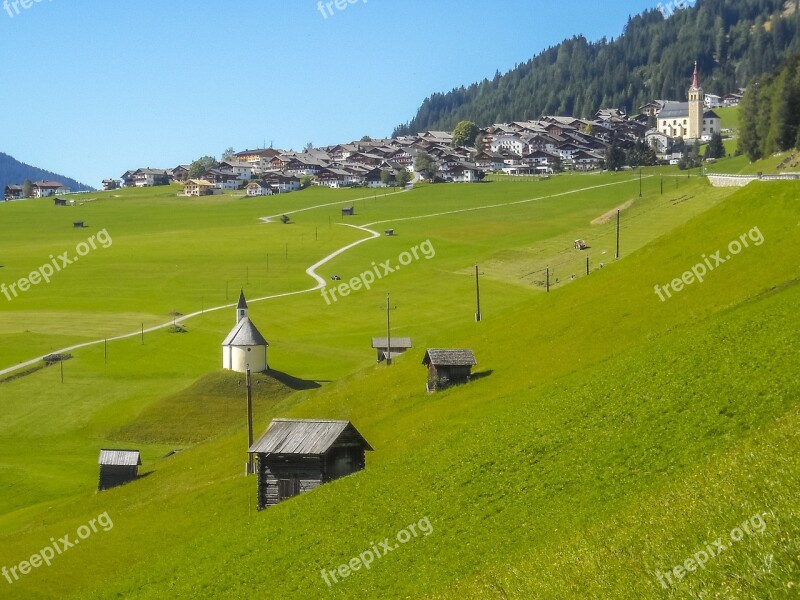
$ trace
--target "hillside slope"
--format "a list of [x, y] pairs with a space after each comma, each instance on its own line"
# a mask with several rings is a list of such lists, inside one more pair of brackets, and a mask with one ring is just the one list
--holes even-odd
[[[602, 107], [623, 108], [631, 114], [647, 102], [657, 99], [685, 99], [694, 62], [698, 61], [706, 93], [723, 95], [747, 85], [754, 77], [774, 69], [784, 58], [800, 52], [800, 13], [791, 9], [795, 0], [699, 0], [690, 7], [674, 11], [666, 20], [656, 8], [630, 19], [622, 35], [618, 39], [590, 42], [581, 36], [562, 42], [502, 75], [498, 72], [494, 78], [428, 97], [411, 120], [395, 129], [394, 135], [414, 134], [428, 130], [452, 130], [460, 120], [472, 120], [482, 127], [499, 122], [539, 118], [543, 113], [589, 117]], [[665, 2], [659, 6], [674, 7], [677, 3]]]
[[7, 154], [0, 152], [0, 190], [4, 190], [7, 185], [21, 185], [26, 179], [30, 179], [31, 181], [52, 180], [58, 181], [69, 187], [73, 192], [78, 191], [92, 191], [94, 188], [79, 182], [71, 178], [23, 163], [19, 161]]
[[[259, 418], [263, 424], [270, 416], [326, 416], [352, 419], [375, 448], [366, 471], [261, 513], [251, 512], [255, 480], [241, 478], [241, 432], [209, 442], [160, 463], [152, 475], [122, 489], [96, 496], [50, 503], [51, 509], [1, 539], [0, 564], [13, 564], [56, 532], [70, 532], [104, 510], [114, 518], [114, 528], [64, 555], [52, 566], [5, 590], [22, 597], [163, 598], [247, 598], [269, 593], [300, 598], [400, 598], [663, 597], [657, 576], [748, 519], [760, 514], [767, 527], [732, 544], [729, 551], [675, 585], [678, 598], [721, 590], [742, 598], [778, 597], [800, 579], [796, 491], [800, 476], [797, 462], [800, 380], [798, 375], [796, 306], [800, 297], [796, 183], [752, 185], [622, 261], [550, 294], [535, 294], [521, 306], [473, 327], [453, 329], [446, 342], [475, 349], [483, 376], [467, 386], [434, 395], [424, 394], [419, 348], [391, 368], [372, 367], [325, 388], [290, 397]], [[328, 586], [321, 576], [410, 525], [430, 522], [430, 535], [420, 535], [341, 582]], [[661, 303], [654, 291], [721, 248], [749, 233], [752, 244], [698, 282]]]

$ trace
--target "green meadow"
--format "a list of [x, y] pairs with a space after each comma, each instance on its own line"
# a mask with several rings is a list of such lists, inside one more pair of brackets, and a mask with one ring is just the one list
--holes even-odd
[[[9, 300], [0, 294], [0, 371], [67, 347], [94, 342], [59, 364], [0, 374], [0, 568], [16, 566], [48, 544], [107, 512], [113, 524], [12, 583], [0, 575], [0, 596], [12, 598], [250, 598], [274, 594], [302, 598], [791, 598], [800, 584], [800, 521], [798, 517], [800, 386], [796, 308], [800, 299], [797, 182], [761, 183], [738, 189], [714, 189], [702, 178], [662, 167], [637, 173], [561, 175], [541, 180], [495, 179], [484, 184], [419, 186], [409, 192], [311, 189], [270, 198], [180, 198], [176, 187], [75, 195], [76, 206], [56, 207], [50, 199], [0, 204], [0, 283], [10, 284], [104, 230], [112, 241]], [[247, 443], [244, 376], [221, 370], [221, 342], [234, 323], [239, 289], [250, 300], [250, 316], [269, 341], [270, 373], [254, 377], [256, 436], [276, 417], [349, 418], [373, 447], [364, 471], [258, 513], [254, 477], [244, 477]], [[422, 356], [428, 347], [471, 347], [480, 363], [471, 384], [427, 395]], [[309, 267], [330, 286], [347, 281], [428, 241], [435, 251], [330, 304], [322, 296]], [[140, 480], [97, 494], [97, 454], [102, 447], [141, 449]], [[320, 577], [423, 518], [433, 529], [331, 585]], [[750, 245], [662, 303], [655, 291], [744, 235]], [[414, 348], [389, 367], [375, 363], [370, 337], [385, 335], [387, 293], [393, 334], [412, 337]], [[663, 586], [658, 578], [721, 537], [728, 550]], [[730, 532], [756, 515], [766, 526], [735, 541]], [[482, 322], [475, 323], [475, 264], [480, 274]], [[616, 258], [617, 210], [620, 216], [620, 258]], [[342, 217], [343, 206], [355, 206], [355, 216]], [[588, 250], [575, 250], [575, 239], [586, 240]]]

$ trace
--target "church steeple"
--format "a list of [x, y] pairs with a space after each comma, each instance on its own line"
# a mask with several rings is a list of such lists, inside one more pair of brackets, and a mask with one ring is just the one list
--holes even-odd
[[704, 94], [701, 86], [698, 65], [696, 60], [695, 64], [692, 84], [688, 91], [688, 130], [685, 138], [695, 140], [702, 138], [704, 129]]
[[694, 71], [693, 78], [692, 87], [691, 85], [690, 91], [697, 91], [702, 89], [700, 84], [700, 80], [697, 61], [695, 61]]
[[237, 306], [237, 313], [236, 322], [237, 324], [244, 319], [248, 318], [248, 308], [244, 294], [242, 289], [240, 295]]

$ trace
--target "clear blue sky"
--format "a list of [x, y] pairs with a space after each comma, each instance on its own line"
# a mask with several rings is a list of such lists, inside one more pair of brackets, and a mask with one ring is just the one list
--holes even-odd
[[3, 92], [0, 96], [0, 150], [22, 161], [72, 177], [97, 187], [104, 177], [119, 177], [126, 169], [141, 167], [170, 168], [207, 154], [219, 157], [225, 147], [252, 148], [273, 142], [275, 147], [299, 150], [308, 141], [317, 146], [349, 141], [365, 135], [387, 137], [395, 126], [410, 119], [425, 97], [504, 72], [564, 39], [581, 33], [591, 40], [619, 36], [629, 16], [657, 6], [658, 1], [534, 0], [359, 0], [324, 17], [315, 0], [23, 0], [30, 8], [0, 0], [0, 48], [3, 58]]

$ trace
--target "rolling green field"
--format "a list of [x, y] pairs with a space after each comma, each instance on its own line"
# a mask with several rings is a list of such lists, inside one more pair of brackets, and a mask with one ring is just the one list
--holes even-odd
[[[704, 179], [659, 168], [639, 174], [561, 175], [547, 180], [425, 186], [404, 193], [314, 189], [270, 198], [177, 198], [175, 188], [89, 194], [75, 207], [55, 207], [47, 200], [0, 204], [6, 235], [0, 241], [0, 283], [10, 284], [103, 230], [113, 240], [10, 300], [0, 294], [0, 371], [75, 344], [92, 343], [59, 366], [0, 377], [0, 567], [17, 565], [48, 544], [104, 513], [114, 522], [15, 582], [0, 577], [2, 598], [253, 598], [272, 594], [300, 598], [791, 598], [800, 584], [800, 547], [798, 438], [800, 378], [796, 308], [800, 299], [797, 183], [785, 182], [715, 190]], [[239, 288], [250, 300], [250, 316], [270, 342], [270, 374], [257, 377], [255, 412], [258, 433], [275, 417], [349, 418], [374, 448], [364, 471], [259, 513], [255, 509], [255, 477], [243, 477], [247, 443], [242, 376], [220, 370], [221, 342], [233, 325]], [[477, 354], [479, 375], [469, 385], [427, 395], [422, 357], [426, 347], [470, 347]], [[307, 268], [329, 283], [334, 273], [346, 281], [425, 242], [435, 249], [365, 289], [327, 304]], [[100, 447], [139, 447], [144, 463], [139, 481], [98, 494], [96, 458]], [[424, 518], [432, 529], [331, 586], [320, 576]], [[392, 335], [412, 336], [414, 348], [390, 368], [377, 364], [369, 339], [385, 332], [387, 294], [391, 294]], [[718, 251], [729, 259], [662, 303], [655, 292]], [[664, 586], [657, 579], [720, 537], [727, 550]], [[475, 324], [475, 264], [480, 268], [483, 322]], [[106, 357], [102, 340], [160, 326], [151, 332], [108, 342]], [[746, 521], [754, 528], [737, 540], [731, 532]], [[616, 210], [620, 210], [620, 260], [616, 260]], [[343, 218], [340, 209], [351, 204], [357, 215]], [[572, 248], [577, 238], [587, 240], [588, 251]], [[734, 239], [749, 245], [731, 254]], [[187, 333], [169, 333], [173, 320]]]

